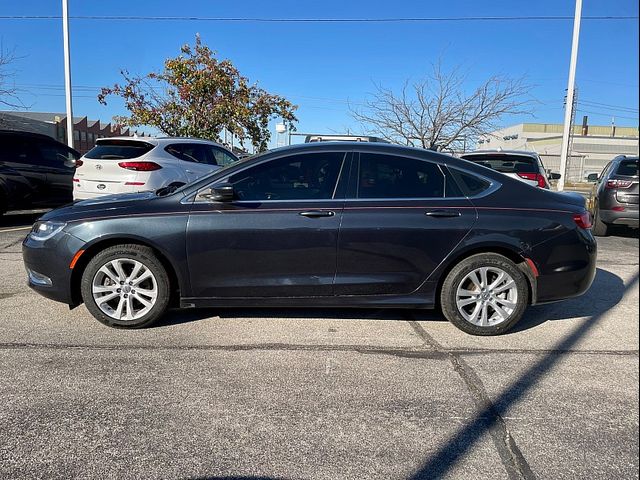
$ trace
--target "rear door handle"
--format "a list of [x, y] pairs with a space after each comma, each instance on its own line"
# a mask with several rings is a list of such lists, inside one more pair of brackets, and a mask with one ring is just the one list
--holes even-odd
[[335, 216], [335, 212], [331, 211], [321, 210], [310, 210], [312, 211], [308, 211], [300, 212], [299, 215], [310, 218], [331, 217]]
[[462, 214], [458, 211], [448, 210], [433, 210], [425, 212], [425, 215], [430, 217], [441, 218], [445, 218], [460, 217], [461, 215]]

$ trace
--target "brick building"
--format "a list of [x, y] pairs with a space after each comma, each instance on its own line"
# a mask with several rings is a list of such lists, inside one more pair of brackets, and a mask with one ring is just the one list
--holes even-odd
[[[0, 129], [26, 131], [47, 135], [63, 143], [67, 143], [67, 130], [66, 115], [62, 113], [5, 111], [0, 111]], [[96, 139], [101, 138], [121, 136], [145, 136], [145, 133], [133, 132], [128, 128], [124, 128], [115, 124], [101, 122], [97, 120], [90, 120], [86, 117], [74, 117], [74, 148], [83, 154], [95, 146]]]

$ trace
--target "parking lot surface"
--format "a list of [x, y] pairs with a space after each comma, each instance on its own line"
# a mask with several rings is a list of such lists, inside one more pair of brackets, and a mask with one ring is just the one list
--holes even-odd
[[458, 478], [472, 479], [529, 478], [626, 478], [638, 476], [638, 231], [621, 232], [599, 240], [598, 272], [591, 290], [585, 296], [560, 303], [532, 307], [513, 333], [498, 337], [471, 337], [455, 329], [436, 312], [385, 310], [237, 309], [172, 311], [157, 327], [136, 331], [113, 330], [96, 322], [82, 306], [73, 310], [40, 297], [28, 289], [19, 246], [37, 215], [21, 213], [0, 219], [0, 478], [146, 478], [379, 479]]

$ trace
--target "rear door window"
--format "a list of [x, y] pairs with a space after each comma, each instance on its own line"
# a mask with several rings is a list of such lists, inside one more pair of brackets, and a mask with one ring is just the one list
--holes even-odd
[[378, 154], [360, 153], [360, 167], [358, 177], [358, 198], [371, 199], [430, 198], [444, 198], [445, 184], [445, 178], [437, 164], [425, 161], [396, 156]]
[[178, 144], [171, 144], [164, 149], [173, 156], [183, 161], [208, 165], [218, 165], [212, 149], [209, 145], [196, 143], [182, 143]]
[[524, 155], [502, 154], [483, 154], [481, 155], [468, 155], [462, 156], [463, 159], [492, 169], [502, 173], [541, 173], [537, 161], [534, 157]]
[[106, 142], [102, 142], [98, 144], [85, 155], [85, 158], [106, 160], [111, 159], [117, 160], [137, 158], [147, 153], [154, 148], [154, 145], [145, 142], [125, 140], [114, 140]]
[[639, 172], [638, 163], [638, 159], [631, 159], [627, 160], [622, 160], [619, 164], [615, 173], [616, 175], [625, 176], [637, 177]]

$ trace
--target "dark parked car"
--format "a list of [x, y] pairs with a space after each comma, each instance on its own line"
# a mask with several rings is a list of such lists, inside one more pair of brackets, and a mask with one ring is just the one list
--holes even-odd
[[639, 157], [617, 156], [603, 170], [592, 190], [594, 225], [594, 234], [598, 236], [606, 236], [611, 225], [623, 225], [638, 228], [639, 224], [638, 202], [639, 196], [639, 178], [638, 173]]
[[323, 142], [279, 149], [236, 163], [175, 191], [171, 189], [85, 201], [45, 214], [24, 241], [23, 254], [30, 285], [44, 296], [74, 306], [83, 302], [98, 320], [113, 327], [143, 327], [157, 320], [174, 300], [180, 307], [247, 306], [358, 306], [428, 308], [440, 305], [446, 317], [460, 329], [473, 334], [494, 335], [511, 329], [530, 304], [556, 301], [584, 293], [590, 285], [595, 273], [596, 244], [590, 230], [590, 217], [583, 197], [535, 188], [475, 164], [434, 152], [379, 143]]
[[57, 207], [73, 201], [73, 177], [75, 170], [75, 161], [80, 157], [79, 153], [65, 145], [47, 136], [33, 133], [0, 130], [0, 215], [9, 210], [35, 208], [44, 208]]

